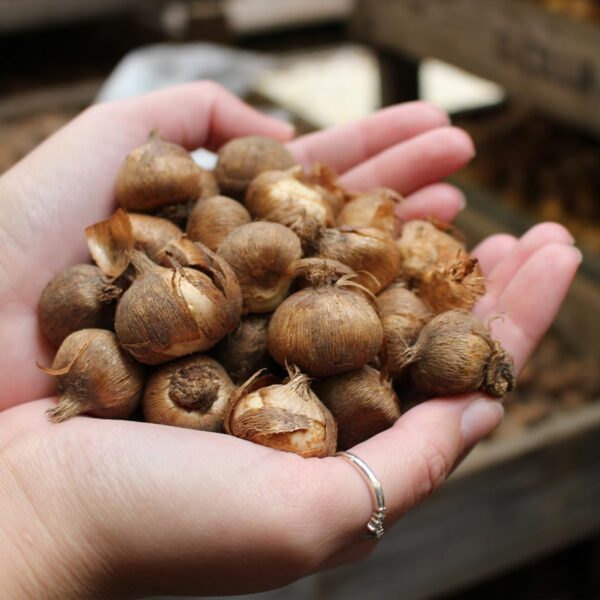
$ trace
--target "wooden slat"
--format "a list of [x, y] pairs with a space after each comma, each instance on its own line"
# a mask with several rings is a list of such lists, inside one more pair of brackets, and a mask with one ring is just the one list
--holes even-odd
[[521, 100], [571, 122], [600, 132], [600, 27], [570, 20], [548, 12], [532, 3], [515, 0], [413, 0], [359, 0], [353, 24], [354, 31], [359, 38], [376, 46], [420, 58], [433, 56], [454, 64], [480, 76], [496, 81]]

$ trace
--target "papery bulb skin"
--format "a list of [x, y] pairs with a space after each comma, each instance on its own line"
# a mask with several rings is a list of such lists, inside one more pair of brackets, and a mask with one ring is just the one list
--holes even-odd
[[116, 419], [124, 419], [131, 415], [141, 399], [145, 377], [142, 367], [133, 361], [120, 347], [114, 332], [98, 329], [84, 329], [73, 333], [66, 338], [58, 350], [51, 369], [42, 369], [54, 378], [59, 396], [58, 404], [47, 411], [50, 422], [60, 422], [81, 414], [86, 414], [97, 417]]

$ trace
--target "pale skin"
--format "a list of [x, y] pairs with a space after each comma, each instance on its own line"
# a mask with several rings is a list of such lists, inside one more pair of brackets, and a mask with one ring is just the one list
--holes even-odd
[[[158, 126], [167, 139], [192, 149], [201, 146], [215, 149], [226, 140], [246, 134], [269, 135], [287, 143], [301, 164], [324, 161], [342, 173], [342, 183], [353, 190], [388, 185], [408, 197], [399, 216], [405, 219], [431, 215], [450, 221], [464, 204], [460, 192], [441, 180], [469, 161], [475, 151], [467, 134], [449, 125], [446, 115], [428, 104], [414, 103], [388, 108], [360, 122], [295, 139], [289, 127], [257, 113], [214, 84], [202, 82], [89, 109], [0, 178], [0, 411], [0, 583], [4, 595], [13, 598], [137, 597], [141, 595], [246, 593], [280, 586], [318, 570], [364, 558], [377, 544], [360, 537], [372, 509], [367, 486], [354, 468], [339, 458], [305, 459], [226, 436], [150, 424], [80, 417], [59, 425], [48, 424], [44, 411], [54, 403], [52, 381], [36, 369], [35, 362], [51, 363], [51, 352], [40, 337], [35, 319], [37, 298], [48, 280], [64, 266], [89, 260], [82, 228], [109, 216], [114, 209], [114, 177], [125, 154], [143, 142], [150, 128]], [[474, 311], [490, 324], [520, 369], [554, 318], [582, 258], [567, 230], [556, 224], [540, 224], [518, 239], [508, 235], [491, 236], [474, 250], [488, 279], [488, 291]], [[387, 528], [440, 485], [460, 459], [501, 421], [502, 405], [480, 395], [431, 400], [405, 413], [393, 428], [352, 449], [378, 474], [388, 505]]]

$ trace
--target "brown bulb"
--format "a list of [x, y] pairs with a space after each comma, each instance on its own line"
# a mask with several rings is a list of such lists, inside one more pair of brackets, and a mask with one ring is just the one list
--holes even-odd
[[292, 280], [290, 267], [302, 254], [300, 239], [289, 229], [276, 223], [262, 222], [254, 222], [239, 227], [231, 232], [219, 246], [218, 255], [230, 265], [238, 279], [242, 291], [244, 313], [253, 312], [260, 313], [273, 311], [287, 296]]
[[239, 199], [243, 199], [249, 185], [256, 176], [265, 171], [289, 169], [297, 164], [294, 158], [282, 144], [273, 139], [261, 136], [249, 136], [233, 139], [220, 148], [218, 155], [218, 160], [215, 172], [221, 190], [226, 194]]
[[153, 212], [164, 206], [182, 203], [198, 198], [201, 190], [200, 185], [201, 170], [195, 163], [189, 153], [182, 147], [165, 141], [157, 130], [153, 130], [144, 144], [131, 152], [126, 158], [118, 174], [115, 193], [118, 203], [128, 210], [138, 212]]
[[235, 200], [224, 196], [214, 196], [198, 202], [190, 215], [187, 226], [187, 235], [189, 239], [200, 242], [214, 252], [218, 250], [221, 243], [234, 229], [251, 222], [251, 218], [244, 206]]
[[256, 219], [274, 222], [288, 227], [297, 234], [306, 248], [310, 248], [314, 243], [322, 228], [332, 226], [334, 222], [334, 215], [331, 207], [318, 188], [304, 182], [301, 168], [284, 171], [266, 171], [255, 178], [249, 187], [245, 199], [245, 205], [252, 216]]
[[410, 364], [412, 380], [417, 391], [432, 396], [444, 396], [476, 391], [480, 390], [493, 396], [502, 397], [514, 388], [515, 376], [512, 358], [502, 347], [498, 341], [492, 338], [487, 328], [473, 314], [459, 310], [451, 310], [436, 316], [423, 327], [414, 345], [406, 353], [406, 364]]
[[339, 229], [330, 229], [324, 230], [318, 240], [316, 256], [323, 258], [333, 259], [347, 265], [357, 273], [356, 282], [377, 294], [397, 277], [400, 266], [400, 253], [392, 238], [378, 229], [366, 228], [355, 229], [343, 227]]
[[174, 224], [171, 221], [153, 216], [143, 214], [129, 213], [128, 216], [131, 223], [132, 233], [134, 240], [134, 247], [146, 253], [151, 260], [158, 262], [162, 251], [166, 245], [179, 239], [183, 236], [183, 232]]
[[84, 264], [66, 268], [55, 276], [47, 285], [41, 295], [38, 306], [38, 320], [42, 334], [54, 347], [58, 347], [68, 335], [81, 329], [93, 328], [112, 329], [116, 302], [123, 290], [117, 286], [95, 266]]
[[225, 422], [225, 430], [234, 436], [276, 449], [297, 454], [304, 457], [320, 457], [331, 456], [335, 453], [337, 433], [335, 422], [331, 414], [310, 388], [310, 379], [292, 367], [288, 380], [282, 384], [265, 385], [257, 377], [252, 378], [232, 394]]
[[267, 368], [274, 364], [269, 354], [267, 346], [267, 336], [268, 326], [271, 316], [270, 314], [251, 314], [243, 316], [236, 329], [222, 340], [215, 348], [215, 355], [236, 384], [241, 384], [257, 371]]
[[399, 402], [390, 381], [382, 376], [378, 370], [368, 366], [318, 381], [312, 385], [318, 397], [330, 410], [338, 426], [338, 448], [344, 450], [349, 449], [392, 426], [400, 416]]
[[393, 190], [385, 188], [378, 188], [369, 191], [352, 195], [339, 214], [337, 220], [339, 226], [348, 226], [358, 228], [376, 228], [386, 233], [393, 238], [397, 237], [398, 221], [396, 214], [396, 208], [403, 198]]
[[385, 349], [385, 362], [386, 370], [390, 377], [397, 381], [403, 378], [407, 370], [404, 364], [406, 351], [415, 341], [422, 328], [432, 315], [423, 302], [400, 282], [395, 282], [378, 295], [377, 299], [378, 309], [384, 331]]
[[115, 325], [120, 344], [140, 362], [147, 364], [157, 364], [185, 355], [209, 349], [238, 325], [241, 309], [241, 295], [236, 282], [216, 261], [202, 271], [190, 267], [164, 268], [150, 262], [145, 256], [137, 251], [132, 259], [137, 275], [132, 285], [123, 295], [117, 307]]
[[314, 287], [306, 288], [289, 296], [276, 310], [269, 325], [268, 336], [268, 348], [273, 357], [280, 365], [295, 364], [304, 372], [315, 377], [323, 377], [349, 371], [361, 367], [373, 359], [380, 349], [383, 339], [383, 329], [376, 311], [368, 297], [362, 292], [363, 288], [351, 281], [351, 276], [344, 276], [332, 285], [327, 279], [320, 285], [313, 275]]
[[159, 367], [150, 375], [144, 393], [143, 406], [145, 419], [149, 422], [199, 430], [218, 432], [222, 431], [224, 416], [229, 398], [236, 388], [226, 372], [218, 362], [208, 356], [198, 354], [175, 360]]
[[485, 292], [484, 279], [476, 259], [471, 259], [462, 242], [445, 231], [449, 228], [439, 223], [420, 220], [414, 220], [405, 224], [402, 229], [402, 234], [397, 243], [402, 259], [400, 276], [414, 285], [418, 294], [434, 312], [438, 313], [453, 309], [470, 309]]
[[170, 221], [176, 225], [182, 230], [186, 229], [189, 218], [198, 201], [211, 197], [219, 195], [219, 188], [213, 172], [199, 167], [199, 191], [198, 196], [190, 200], [181, 203], [168, 205], [162, 207], [155, 212], [155, 216], [163, 218]]
[[73, 333], [66, 338], [58, 350], [51, 369], [42, 368], [43, 371], [54, 377], [59, 395], [58, 405], [46, 411], [51, 422], [60, 422], [81, 414], [114, 419], [123, 419], [128, 417], [136, 407], [142, 395], [144, 384], [144, 374], [141, 366], [137, 364], [119, 347], [115, 334], [109, 331], [98, 329], [84, 329]]

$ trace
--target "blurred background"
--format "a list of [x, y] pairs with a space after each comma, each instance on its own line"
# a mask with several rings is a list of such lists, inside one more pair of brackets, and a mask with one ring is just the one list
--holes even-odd
[[[453, 121], [473, 135], [479, 153], [472, 163], [452, 179], [467, 193], [467, 208], [457, 222], [471, 245], [494, 232], [508, 231], [518, 235], [538, 220], [557, 220], [570, 228], [584, 254], [583, 266], [556, 323], [520, 377], [519, 387], [507, 401], [507, 415], [502, 427], [458, 468], [442, 491], [414, 511], [383, 539], [377, 551], [364, 563], [312, 577], [282, 590], [251, 596], [257, 599], [323, 600], [401, 598], [600, 598], [600, 263], [600, 0], [220, 0], [0, 0], [0, 174], [91, 102], [137, 94], [178, 82], [207, 78], [217, 80], [254, 105], [291, 122], [302, 132], [360, 118], [385, 105], [423, 97], [449, 110]], [[209, 165], [213, 157], [200, 151], [198, 160]]]

